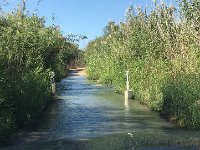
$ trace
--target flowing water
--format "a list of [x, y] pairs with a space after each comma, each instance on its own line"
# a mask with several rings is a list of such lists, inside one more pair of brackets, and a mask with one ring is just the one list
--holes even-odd
[[146, 150], [159, 149], [163, 150], [170, 149], [174, 149], [178, 150], [183, 149], [200, 149], [200, 132], [194, 131], [189, 131], [177, 128], [172, 124], [161, 118], [158, 113], [150, 111], [147, 107], [142, 105], [138, 101], [128, 100], [130, 101], [124, 100], [124, 95], [116, 94], [112, 88], [103, 86], [90, 81], [85, 76], [77, 74], [77, 71], [71, 71], [68, 77], [62, 80], [58, 85], [57, 83], [58, 99], [51, 104], [41, 117], [37, 126], [26, 131], [20, 132], [17, 136], [18, 139], [12, 144], [1, 149], [8, 150], [29, 150], [42, 149], [46, 150], [53, 149], [64, 150], [89, 149], [93, 150], [98, 149], [107, 149], [111, 150], [122, 149], [148, 149]]

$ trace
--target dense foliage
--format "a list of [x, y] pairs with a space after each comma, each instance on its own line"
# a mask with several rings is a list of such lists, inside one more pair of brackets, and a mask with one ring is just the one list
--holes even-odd
[[55, 71], [56, 79], [59, 80], [64, 74], [64, 67], [75, 59], [80, 51], [76, 45], [72, 43], [65, 37], [61, 33], [59, 27], [54, 25], [46, 28], [44, 18], [41, 18], [34, 14], [33, 15], [25, 14], [21, 11], [17, 11], [12, 13], [5, 13], [1, 12], [0, 17], [0, 141], [5, 139], [17, 128], [25, 125], [35, 120], [46, 105], [51, 95], [51, 86], [50, 75], [51, 71]]
[[128, 69], [130, 73], [130, 86], [132, 89], [136, 100], [137, 98], [142, 103], [148, 105], [151, 109], [159, 111], [164, 116], [179, 124], [188, 128], [193, 128], [200, 129], [200, 55], [200, 4], [199, 0], [179, 0], [180, 8], [178, 10], [173, 6], [168, 7], [163, 3], [159, 4], [155, 4], [154, 8], [149, 12], [139, 7], [133, 13], [133, 8], [131, 7], [127, 10], [126, 21], [118, 24], [110, 21], [105, 29], [104, 35], [90, 42], [86, 51], [86, 58], [87, 70], [90, 78], [94, 79], [98, 79], [104, 83], [111, 84], [118, 90], [122, 92], [125, 90], [125, 73]]

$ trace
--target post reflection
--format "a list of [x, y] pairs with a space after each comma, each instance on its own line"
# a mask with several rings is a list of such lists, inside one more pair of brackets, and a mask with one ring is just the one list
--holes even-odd
[[129, 99], [127, 98], [126, 97], [124, 102], [125, 110], [127, 113], [129, 110]]

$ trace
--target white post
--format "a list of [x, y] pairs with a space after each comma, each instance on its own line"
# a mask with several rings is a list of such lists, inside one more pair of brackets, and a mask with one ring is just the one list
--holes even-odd
[[125, 100], [133, 98], [132, 97], [132, 92], [133, 91], [129, 90], [129, 74], [128, 76], [129, 72], [130, 71], [126, 71], [126, 87], [125, 96]]
[[126, 71], [126, 78], [127, 76], [126, 85], [126, 89], [128, 92], [129, 88], [129, 75], [128, 77], [129, 71]]
[[51, 76], [52, 90], [52, 94], [55, 94], [56, 90], [55, 79], [55, 72], [51, 72]]

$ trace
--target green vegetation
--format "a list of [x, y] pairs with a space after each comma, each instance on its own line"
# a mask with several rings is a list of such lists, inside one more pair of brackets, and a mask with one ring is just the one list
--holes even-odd
[[24, 13], [25, 5], [23, 9], [10, 13], [1, 12], [0, 17], [0, 89], [0, 141], [5, 141], [17, 128], [22, 127], [34, 121], [45, 107], [51, 96], [51, 86], [50, 75], [51, 71], [55, 71], [57, 80], [61, 79], [65, 75], [64, 68], [73, 61], [74, 61], [80, 52], [76, 44], [71, 43], [68, 37], [63, 37], [59, 28], [60, 27], [54, 25], [46, 28], [44, 18], [40, 18], [35, 14], [32, 15]]
[[181, 9], [177, 10], [174, 6], [167, 7], [164, 3], [160, 4], [155, 3], [154, 8], [149, 12], [139, 7], [133, 12], [132, 6], [128, 9], [125, 22], [121, 22], [118, 24], [110, 21], [105, 29], [104, 35], [90, 42], [86, 51], [86, 61], [88, 74], [91, 79], [98, 79], [107, 84], [111, 84], [118, 90], [122, 92], [125, 90], [125, 73], [128, 69], [130, 73], [130, 86], [134, 93], [135, 99], [148, 106], [153, 110], [159, 111], [163, 116], [174, 121], [180, 125], [189, 128], [196, 129], [200, 129], [200, 16], [200, 4], [199, 0], [182, 0], [178, 2]]

